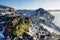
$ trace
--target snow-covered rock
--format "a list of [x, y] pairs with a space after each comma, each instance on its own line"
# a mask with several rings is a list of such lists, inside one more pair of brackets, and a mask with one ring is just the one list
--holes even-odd
[[0, 31], [0, 38], [4, 38], [4, 36], [3, 31]]

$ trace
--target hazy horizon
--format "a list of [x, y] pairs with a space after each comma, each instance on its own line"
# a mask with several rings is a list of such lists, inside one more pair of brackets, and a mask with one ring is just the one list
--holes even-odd
[[31, 9], [35, 10], [33, 9], [43, 8], [47, 10], [50, 9], [48, 10], [60, 9], [60, 0], [0, 0], [0, 4], [3, 5], [12, 7], [16, 9], [26, 9], [33, 10]]

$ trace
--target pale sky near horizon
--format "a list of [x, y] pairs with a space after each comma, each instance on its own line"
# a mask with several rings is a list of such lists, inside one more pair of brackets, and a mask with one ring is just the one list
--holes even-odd
[[36, 9], [40, 8], [49, 9], [60, 9], [60, 0], [0, 0], [0, 4], [3, 5], [12, 7], [16, 9]]

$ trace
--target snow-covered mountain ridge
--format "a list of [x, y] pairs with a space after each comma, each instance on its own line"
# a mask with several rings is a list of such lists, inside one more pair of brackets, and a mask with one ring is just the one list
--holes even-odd
[[[46, 25], [46, 27], [45, 28], [50, 31], [54, 31], [53, 32], [60, 35], [60, 27], [59, 27], [52, 22], [53, 20], [54, 22], [54, 15], [53, 15], [49, 12], [45, 10], [42, 8], [35, 10], [17, 10], [17, 12], [24, 15], [32, 18], [33, 22], [40, 25], [41, 24]], [[51, 30], [49, 30], [50, 27]]]

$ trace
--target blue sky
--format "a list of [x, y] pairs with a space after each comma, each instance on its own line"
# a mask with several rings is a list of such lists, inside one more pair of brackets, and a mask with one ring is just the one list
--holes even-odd
[[60, 9], [60, 0], [0, 0], [0, 4], [3, 5], [9, 6], [14, 8], [17, 9], [36, 9], [40, 8], [49, 9]]

